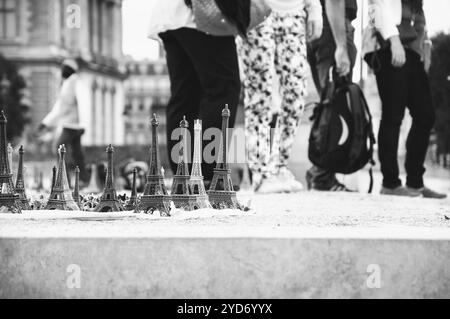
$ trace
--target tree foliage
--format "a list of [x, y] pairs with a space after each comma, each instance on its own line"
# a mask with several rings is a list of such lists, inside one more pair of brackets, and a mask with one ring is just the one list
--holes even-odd
[[[8, 119], [7, 134], [8, 141], [21, 137], [25, 127], [30, 122], [29, 115], [29, 107], [22, 102], [23, 92], [26, 86], [25, 82], [22, 76], [20, 76], [15, 65], [7, 60], [0, 54], [0, 82], [4, 79], [6, 74], [8, 86], [4, 92], [0, 92], [0, 109], [4, 110]], [[6, 93], [4, 97], [2, 93]]]
[[432, 64], [429, 75], [433, 99], [436, 110], [436, 119], [435, 130], [436, 130], [439, 153], [444, 154], [450, 153], [450, 35], [448, 34], [440, 33], [432, 39], [433, 43], [432, 58]]

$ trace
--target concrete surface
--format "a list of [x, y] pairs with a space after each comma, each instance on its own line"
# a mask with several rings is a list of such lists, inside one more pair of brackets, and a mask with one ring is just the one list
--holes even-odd
[[248, 213], [204, 211], [189, 213], [176, 212], [172, 218], [129, 214], [131, 213], [100, 215], [83, 213], [27, 212], [20, 216], [0, 215], [0, 298], [137, 298], [373, 298], [450, 298], [450, 207], [450, 202], [415, 199], [408, 200], [388, 197], [345, 194], [304, 193], [299, 195], [241, 196], [242, 201], [252, 200], [253, 211]]

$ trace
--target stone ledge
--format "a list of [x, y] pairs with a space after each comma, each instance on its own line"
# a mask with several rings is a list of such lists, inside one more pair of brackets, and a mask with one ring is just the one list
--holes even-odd
[[[297, 195], [252, 196], [254, 212], [244, 213], [232, 211], [180, 213], [170, 218], [125, 213], [99, 216], [78, 212], [71, 216], [56, 212], [52, 215], [36, 212], [12, 216], [0, 215], [0, 298], [293, 298], [450, 298], [450, 222], [444, 217], [449, 215], [449, 201], [409, 200], [376, 196], [306, 193]], [[68, 289], [66, 282], [68, 265], [78, 265], [81, 270], [81, 289]], [[367, 281], [371, 264], [380, 269], [381, 288], [369, 289]]]
[[[3, 258], [0, 273], [0, 298], [243, 298], [450, 298], [450, 242], [442, 240], [364, 240], [358, 239], [240, 238], [80, 238], [38, 239], [9, 238], [0, 240], [0, 254]], [[66, 283], [71, 274], [67, 272], [69, 265], [79, 265], [81, 273], [80, 289], [69, 289]], [[368, 289], [367, 282], [371, 265], [380, 268], [380, 289]]]

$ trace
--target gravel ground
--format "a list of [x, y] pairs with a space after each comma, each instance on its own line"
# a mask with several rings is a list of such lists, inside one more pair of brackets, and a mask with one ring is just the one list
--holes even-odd
[[252, 210], [247, 212], [229, 210], [223, 211], [204, 210], [193, 212], [174, 212], [171, 218], [154, 215], [134, 214], [130, 212], [120, 213], [99, 214], [82, 212], [51, 212], [41, 211], [25, 212], [21, 215], [0, 214], [0, 237], [33, 236], [49, 237], [58, 236], [91, 236], [95, 237], [136, 236], [181, 236], [188, 233], [192, 236], [226, 236], [230, 234], [248, 236], [264, 236], [268, 233], [286, 234], [310, 233], [312, 229], [319, 230], [322, 234], [327, 231], [345, 234], [357, 233], [363, 235], [367, 230], [388, 236], [393, 236], [402, 229], [408, 229], [412, 235], [424, 230], [428, 234], [438, 234], [450, 235], [450, 200], [439, 201], [422, 199], [408, 199], [358, 194], [343, 194], [307, 192], [293, 195], [260, 195], [240, 194], [239, 198], [244, 205], [250, 203]]

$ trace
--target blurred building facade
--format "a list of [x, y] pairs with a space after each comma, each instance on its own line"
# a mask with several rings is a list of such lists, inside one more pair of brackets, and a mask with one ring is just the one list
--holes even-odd
[[28, 133], [38, 124], [52, 107], [56, 99], [61, 84], [60, 65], [65, 58], [76, 58], [80, 65], [80, 76], [84, 92], [82, 101], [78, 103], [83, 111], [89, 114], [83, 141], [85, 145], [101, 145], [111, 143], [120, 145], [124, 143], [124, 123], [123, 119], [125, 70], [123, 62], [122, 43], [122, 0], [0, 0], [0, 52], [8, 59], [18, 65], [20, 73], [27, 82], [26, 100], [31, 107], [31, 114], [33, 125], [29, 128]]
[[125, 126], [125, 144], [149, 145], [150, 131], [149, 127], [151, 115], [156, 112], [160, 122], [159, 133], [160, 135], [159, 140], [162, 145], [166, 143], [166, 122], [165, 109], [170, 97], [170, 82], [166, 63], [161, 49], [160, 59], [152, 61], [148, 60], [138, 61], [128, 59], [126, 66], [128, 78], [125, 82], [125, 108], [124, 112]]

